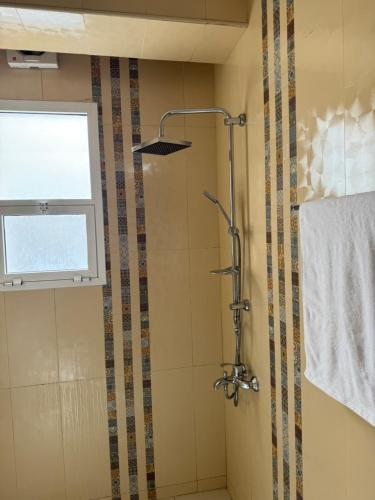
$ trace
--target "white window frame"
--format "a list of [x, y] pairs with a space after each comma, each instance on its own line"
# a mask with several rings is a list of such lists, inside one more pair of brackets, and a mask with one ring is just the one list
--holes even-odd
[[[17, 290], [70, 287], [93, 285], [102, 285], [106, 284], [103, 211], [102, 195], [97, 106], [96, 103], [36, 101], [6, 100], [0, 100], [0, 112], [25, 112], [69, 114], [83, 114], [87, 116], [91, 190], [91, 199], [72, 199], [58, 200], [54, 199], [24, 200], [0, 200], [0, 291], [13, 291]], [[46, 214], [52, 215], [67, 214], [85, 214], [87, 223], [88, 253], [88, 270], [15, 274], [6, 272], [4, 229], [4, 216], [11, 215], [37, 215], [42, 216]]]

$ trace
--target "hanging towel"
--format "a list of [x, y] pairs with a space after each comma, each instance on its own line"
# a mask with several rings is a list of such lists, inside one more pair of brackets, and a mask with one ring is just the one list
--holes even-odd
[[326, 393], [355, 412], [375, 427], [375, 192], [303, 203], [300, 208], [300, 228], [302, 259], [302, 280], [304, 315], [304, 330], [306, 357], [306, 378]]

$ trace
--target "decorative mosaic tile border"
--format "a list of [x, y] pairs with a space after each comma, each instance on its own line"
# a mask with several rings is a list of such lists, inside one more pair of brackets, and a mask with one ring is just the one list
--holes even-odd
[[273, 0], [273, 37], [274, 55], [275, 117], [276, 143], [276, 192], [277, 214], [278, 282], [279, 308], [280, 348], [281, 372], [282, 432], [283, 475], [284, 499], [290, 500], [289, 444], [289, 420], [288, 397], [288, 370], [287, 347], [286, 304], [285, 267], [284, 222], [284, 181], [283, 136], [282, 89], [281, 62], [280, 17], [280, 0]]
[[[290, 213], [291, 221], [291, 241], [292, 285], [293, 319], [294, 363], [294, 401], [295, 423], [295, 447], [296, 469], [296, 496], [297, 500], [303, 500], [303, 471], [302, 448], [302, 405], [301, 382], [301, 350], [300, 327], [299, 278], [298, 243], [298, 216], [297, 212], [292, 210]], [[294, 0], [287, 0], [287, 44], [288, 66], [288, 101], [289, 123], [289, 150], [290, 172], [290, 204], [293, 205], [297, 203], [297, 143], [296, 120], [296, 94], [295, 71], [295, 41], [294, 18]]]
[[[146, 234], [142, 155], [134, 152], [133, 158], [135, 189], [138, 257], [140, 305], [140, 310], [142, 353], [143, 399], [145, 437], [146, 459], [147, 486], [149, 499], [156, 499], [154, 455], [151, 379], [150, 339], [149, 320], [148, 287]], [[133, 146], [141, 143], [140, 118], [139, 89], [139, 82], [138, 59], [129, 59], [131, 121], [132, 129], [132, 142]]]
[[91, 56], [91, 63], [92, 96], [98, 107], [98, 119], [101, 173], [101, 179], [103, 203], [105, 244], [105, 258], [107, 283], [103, 288], [103, 297], [104, 319], [106, 383], [107, 397], [107, 411], [109, 438], [111, 477], [112, 500], [121, 500], [118, 435], [116, 394], [115, 377], [114, 342], [113, 329], [113, 311], [111, 268], [108, 215], [107, 183], [106, 176], [106, 168], [104, 148], [104, 139], [102, 105], [102, 92], [101, 79], [100, 58], [97, 56]]
[[273, 495], [274, 500], [278, 500], [278, 451], [277, 428], [276, 380], [275, 349], [274, 323], [273, 272], [272, 239], [271, 207], [272, 203], [271, 196], [270, 132], [271, 128], [270, 119], [269, 66], [268, 27], [267, 0], [262, 0], [262, 30], [263, 64], [263, 85], [264, 107], [264, 128], [265, 150], [265, 197], [266, 219], [267, 270], [268, 306], [269, 341], [270, 357], [271, 406], [272, 440], [272, 455]]
[[138, 474], [136, 428], [134, 396], [134, 389], [132, 335], [131, 297], [130, 282], [128, 236], [127, 211], [126, 195], [124, 152], [122, 118], [121, 91], [120, 60], [116, 57], [110, 57], [110, 71], [113, 141], [115, 166], [117, 211], [119, 242], [120, 270], [122, 317], [122, 333], [126, 414], [126, 428], [128, 455], [128, 471], [130, 500], [138, 500], [139, 496], [138, 485]]

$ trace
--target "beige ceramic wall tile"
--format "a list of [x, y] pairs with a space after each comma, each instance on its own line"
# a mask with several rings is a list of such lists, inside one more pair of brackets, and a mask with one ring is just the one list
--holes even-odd
[[312, 459], [305, 454], [304, 459], [304, 498], [308, 500], [331, 500], [334, 498], [339, 498], [343, 500], [350, 500], [363, 497], [357, 497], [357, 491], [354, 497], [348, 497], [348, 481], [343, 463], [342, 456], [340, 460], [336, 460], [328, 465], [319, 463], [316, 459]]
[[89, 54], [111, 56], [142, 57], [143, 42], [146, 30], [147, 21], [142, 19], [115, 15], [101, 15], [88, 13], [84, 15], [86, 31], [86, 35], [84, 39]]
[[146, 0], [146, 12], [150, 15], [172, 17], [180, 17], [189, 19], [205, 19], [205, 0], [191, 0], [188, 2], [176, 2], [172, 0]]
[[[184, 249], [188, 248], [188, 223], [185, 157], [183, 151], [175, 154], [166, 156], [148, 155], [143, 156], [144, 187], [146, 204], [146, 225], [148, 250]], [[148, 140], [157, 136], [158, 130], [154, 127], [142, 127], [142, 140]], [[172, 138], [184, 139], [184, 128], [167, 128], [166, 135]]]
[[190, 482], [178, 485], [174, 485], [163, 487], [157, 488], [157, 498], [161, 500], [170, 500], [171, 494], [174, 500], [175, 495], [184, 495], [192, 493], [197, 492], [197, 482]]
[[[375, 451], [375, 429], [354, 413], [349, 413], [347, 421], [347, 430], [349, 438], [347, 439], [348, 455], [347, 453], [348, 483], [348, 498], [358, 498], [365, 500], [370, 500], [373, 495], [374, 487], [374, 478], [375, 470], [373, 458]], [[354, 458], [359, 456], [359, 459]]]
[[343, 0], [342, 4], [343, 8], [343, 35], [344, 77], [344, 81], [345, 87], [355, 86], [358, 91], [370, 89], [374, 81], [374, 67], [373, 54], [371, 48], [374, 42], [374, 33], [371, 20], [374, 14], [374, 4], [369, 0], [359, 0], [354, 3], [347, 0]]
[[91, 101], [91, 79], [90, 56], [83, 55], [59, 54], [59, 69], [55, 70], [51, 69], [47, 70], [42, 70], [42, 84], [43, 100], [60, 101]]
[[202, 492], [205, 491], [210, 491], [218, 489], [225, 488], [227, 484], [226, 477], [227, 476], [220, 476], [222, 477], [213, 478], [198, 480], [198, 491]]
[[17, 69], [13, 69], [8, 66], [6, 59], [6, 51], [0, 51], [0, 69], [1, 73], [0, 86], [0, 95], [1, 99], [20, 99], [27, 100], [42, 99], [42, 87], [41, 72], [40, 70], [28, 71]]
[[186, 127], [186, 139], [192, 141], [192, 147], [180, 154], [185, 156], [187, 164], [188, 202], [189, 232], [189, 236], [190, 248], [206, 248], [218, 246], [218, 221], [219, 213], [216, 206], [203, 196], [203, 191], [207, 191], [217, 197], [216, 149], [216, 136], [214, 128], [198, 128]]
[[107, 404], [105, 379], [64, 383], [60, 384], [61, 396], [63, 440], [67, 496], [67, 500], [85, 500], [89, 498], [100, 498], [110, 495], [111, 491], [107, 415], [106, 408]]
[[206, 0], [206, 15], [208, 19], [212, 19], [226, 21], [230, 21], [248, 23], [248, 0], [233, 0], [229, 3], [224, 0]]
[[222, 392], [213, 391], [213, 382], [218, 378], [222, 376], [222, 368], [215, 366], [194, 367], [194, 398], [197, 454], [197, 475], [198, 479], [204, 479], [226, 475], [225, 439], [224, 401]]
[[[345, 156], [344, 90], [343, 73], [344, 68], [343, 51], [343, 28], [338, 19], [342, 18], [342, 0], [335, 0], [319, 8], [309, 2], [302, 9], [300, 4], [296, 4], [296, 19], [300, 19], [296, 26], [296, 43], [300, 47], [296, 52], [296, 67], [298, 95], [297, 122], [299, 132], [298, 143], [299, 185], [305, 199], [345, 195]], [[320, 56], [324, 49], [324, 57]], [[325, 90], [321, 92], [322, 84]]]
[[348, 195], [372, 191], [375, 189], [375, 164], [373, 150], [373, 140], [375, 136], [375, 127], [373, 118], [374, 110], [372, 90], [373, 86], [373, 82], [369, 80], [367, 89], [360, 90], [358, 85], [345, 89], [345, 152], [346, 194]]
[[150, 310], [150, 322], [152, 334], [151, 355], [153, 370], [177, 368], [191, 366], [192, 359], [191, 317], [190, 308], [189, 285], [189, 255], [187, 251], [167, 251], [157, 252], [153, 251], [148, 253], [149, 302]]
[[[142, 125], [159, 125], [161, 116], [169, 109], [184, 108], [184, 93], [183, 64], [178, 62], [174, 63], [157, 61], [141, 60], [139, 64], [140, 105]], [[173, 117], [168, 120], [169, 126], [184, 126], [184, 117]]]
[[101, 287], [80, 287], [75, 289], [63, 288], [55, 290], [57, 337], [58, 341], [60, 381], [66, 381], [105, 376], [104, 356], [104, 333], [102, 291]]
[[12, 387], [56, 382], [58, 378], [58, 368], [55, 315], [54, 290], [44, 290], [42, 291], [25, 291], [8, 293], [5, 297], [6, 319], [8, 342], [10, 382]]
[[196, 456], [194, 422], [194, 416], [193, 373], [191, 367], [173, 370], [165, 370], [153, 373], [153, 413], [154, 435], [154, 445], [157, 488], [172, 485], [192, 482], [196, 480]]
[[0, 294], [0, 388], [5, 388], [9, 387], [9, 381], [8, 350], [6, 329], [5, 308], [5, 298], [4, 294]]
[[195, 45], [191, 40], [199, 40], [205, 30], [204, 24], [200, 23], [196, 23], [184, 22], [180, 23], [167, 21], [156, 21], [148, 20], [147, 27], [143, 46], [142, 57], [145, 59], [176, 61], [191, 61]]
[[[320, 462], [328, 464], [338, 455], [344, 457], [346, 453], [347, 447], [346, 437], [347, 431], [347, 423], [349, 415], [349, 410], [343, 405], [339, 404], [332, 398], [303, 378], [302, 397], [303, 397], [304, 419], [303, 423], [304, 429], [304, 433], [305, 455]], [[336, 424], [340, 421], [340, 425]]]
[[14, 451], [13, 429], [10, 390], [0, 389], [0, 440], [1, 444], [0, 449], [0, 498], [8, 500], [17, 500], [16, 489], [16, 473]]
[[239, 29], [238, 27], [230, 26], [221, 26], [206, 24], [200, 40], [196, 44], [191, 60], [198, 62], [209, 62], [213, 64], [223, 64], [230, 55], [233, 48], [244, 33], [245, 29]]
[[145, 0], [108, 0], [82, 0], [82, 5], [83, 9], [88, 10], [95, 10], [104, 12], [107, 11], [118, 12], [132, 14], [145, 14]]
[[59, 393], [59, 388], [57, 384], [12, 389], [12, 401], [17, 479], [17, 500], [66, 500], [65, 491], [63, 452], [62, 443], [61, 416]]
[[214, 364], [219, 365], [222, 361], [222, 340], [220, 298], [220, 277], [209, 275], [210, 271], [219, 267], [219, 253], [218, 249], [190, 250], [190, 283], [191, 305], [192, 327], [193, 351], [193, 366], [201, 365]]
[[[214, 107], [214, 66], [209, 64], [185, 63], [184, 66], [184, 92], [185, 108], [207, 108]], [[198, 115], [186, 116], [185, 121], [187, 127], [206, 126], [215, 127], [215, 114], [205, 114], [203, 115]]]

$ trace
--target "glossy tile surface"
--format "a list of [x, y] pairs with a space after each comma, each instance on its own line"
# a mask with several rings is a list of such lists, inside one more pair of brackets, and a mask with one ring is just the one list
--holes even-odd
[[[172, 485], [180, 483], [187, 483], [196, 480], [195, 438], [194, 415], [193, 371], [191, 367], [173, 370], [165, 370], [153, 373], [153, 387], [155, 458], [156, 469], [157, 487]], [[174, 460], [169, 460], [172, 455]]]
[[83, 287], [74, 289], [59, 289], [55, 291], [56, 317], [56, 324], [59, 359], [59, 381], [66, 381], [101, 377], [105, 377], [103, 331], [102, 292], [101, 287]]
[[6, 329], [7, 327], [10, 383], [12, 387], [50, 383], [58, 381], [58, 366], [54, 295], [53, 290], [17, 292], [6, 294], [5, 299]]
[[12, 500], [16, 500], [17, 496], [16, 492], [17, 488], [15, 459], [14, 450], [14, 442], [12, 414], [10, 389], [0, 389], [0, 440], [1, 444], [0, 449], [0, 469], [1, 473], [0, 490], [0, 498]]
[[9, 387], [9, 375], [8, 354], [8, 350], [6, 329], [5, 308], [5, 299], [4, 294], [0, 294], [0, 388], [5, 388]]
[[92, 498], [100, 498], [111, 493], [110, 478], [107, 472], [110, 466], [107, 450], [108, 446], [106, 412], [106, 400], [105, 379], [100, 380], [78, 381], [61, 384], [60, 388], [61, 394], [62, 423], [67, 499], [74, 500]]
[[222, 344], [221, 315], [217, 305], [220, 299], [220, 278], [210, 275], [209, 272], [220, 267], [219, 258], [219, 254], [217, 249], [190, 250], [190, 267], [191, 279], [190, 283], [193, 355], [193, 362], [195, 366], [213, 364], [220, 364], [222, 357]]
[[182, 250], [169, 250], [167, 251], [155, 251], [149, 252], [148, 259], [150, 287], [150, 320], [153, 326], [153, 341], [151, 354], [152, 364], [152, 369], [156, 370], [187, 367], [192, 365], [192, 330], [190, 306], [189, 271], [189, 252]]
[[221, 392], [213, 391], [212, 384], [216, 379], [222, 376], [222, 371], [219, 365], [209, 366], [195, 367], [193, 375], [194, 379], [195, 417], [197, 457], [197, 476], [199, 480], [207, 478], [213, 478], [226, 475], [225, 442], [225, 426], [224, 403]]
[[[217, 192], [216, 157], [215, 146], [216, 148], [216, 136], [214, 128], [198, 127], [189, 127], [186, 127], [186, 139], [192, 142], [192, 147], [186, 153], [186, 170], [188, 189], [188, 210], [189, 232], [189, 242], [191, 248], [203, 248], [218, 247], [218, 218], [219, 214], [217, 208], [208, 199], [203, 196], [203, 192], [207, 191], [216, 196]], [[193, 117], [190, 118], [192, 123]], [[198, 119], [198, 124], [201, 123]]]
[[48, 385], [17, 388], [11, 390], [14, 433], [15, 456], [17, 475], [17, 497], [21, 500], [49, 500], [53, 498], [59, 500], [65, 500], [65, 479], [61, 421], [60, 399], [58, 383]]

